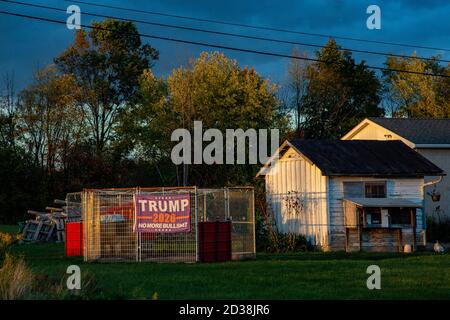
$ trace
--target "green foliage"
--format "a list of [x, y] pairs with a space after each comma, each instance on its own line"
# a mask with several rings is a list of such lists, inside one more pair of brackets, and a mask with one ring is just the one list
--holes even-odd
[[27, 209], [45, 205], [45, 201], [47, 197], [47, 191], [43, 179], [45, 176], [39, 167], [34, 164], [29, 154], [19, 148], [3, 147], [0, 146], [0, 175], [1, 179], [0, 188], [0, 223], [13, 223], [18, 219], [22, 219]]
[[427, 221], [427, 228], [426, 232], [427, 236], [427, 241], [433, 243], [437, 241], [441, 243], [450, 243], [450, 221], [449, 219], [442, 221], [439, 222], [432, 218], [428, 218]]
[[303, 137], [320, 139], [329, 138], [338, 139], [361, 120], [366, 117], [383, 115], [383, 109], [379, 107], [381, 85], [374, 72], [367, 69], [364, 62], [357, 64], [348, 51], [342, 51], [340, 46], [331, 38], [324, 48], [316, 53], [316, 58], [321, 61], [302, 66], [297, 62], [292, 62], [289, 70], [290, 84], [294, 91], [293, 104], [296, 113], [297, 134]]
[[427, 76], [415, 73], [433, 73], [446, 75], [450, 75], [450, 65], [446, 66], [441, 66], [436, 60], [424, 61], [416, 58], [416, 52], [410, 57], [405, 56], [401, 58], [393, 57], [389, 57], [386, 62], [386, 67], [396, 70], [405, 70], [412, 73], [401, 73], [394, 71], [386, 71], [383, 73], [384, 81], [384, 89], [387, 99], [388, 109], [392, 116], [404, 117], [427, 118], [446, 118], [450, 117], [450, 78]]
[[256, 172], [258, 166], [222, 166], [220, 171], [216, 165], [201, 165], [183, 166], [184, 177], [179, 171], [183, 168], [168, 167], [164, 164], [170, 163], [170, 151], [175, 144], [170, 139], [173, 129], [184, 128], [192, 132], [193, 121], [202, 121], [203, 129], [216, 128], [223, 132], [227, 129], [240, 128], [245, 130], [249, 128], [279, 128], [283, 133], [287, 127], [287, 121], [278, 110], [278, 102], [275, 95], [276, 87], [261, 77], [252, 69], [239, 67], [238, 62], [230, 59], [218, 52], [210, 53], [203, 52], [198, 59], [191, 61], [190, 65], [173, 70], [166, 83], [149, 72], [145, 72], [141, 78], [140, 93], [140, 103], [126, 113], [122, 120], [120, 131], [128, 142], [138, 147], [134, 149], [143, 159], [150, 159], [161, 178], [161, 183], [207, 186], [250, 183]]
[[55, 64], [62, 73], [72, 75], [80, 92], [77, 99], [78, 105], [83, 111], [86, 117], [85, 123], [89, 129], [89, 137], [93, 140], [97, 153], [102, 153], [108, 145], [114, 134], [114, 128], [117, 124], [120, 113], [132, 102], [139, 87], [139, 80], [143, 72], [151, 67], [154, 60], [158, 59], [158, 52], [150, 46], [141, 43], [139, 34], [134, 24], [130, 22], [107, 19], [101, 22], [96, 22], [92, 24], [94, 28], [87, 34], [83, 29], [77, 32], [74, 43], [59, 56], [55, 60]]

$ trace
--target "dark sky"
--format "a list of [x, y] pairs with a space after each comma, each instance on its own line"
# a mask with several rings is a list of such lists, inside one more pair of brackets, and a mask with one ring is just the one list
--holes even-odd
[[[450, 1], [422, 1], [334, 0], [261, 1], [238, 0], [215, 1], [157, 0], [146, 1], [142, 0], [85, 0], [86, 2], [107, 4], [123, 7], [156, 11], [173, 14], [308, 32], [329, 34], [342, 36], [450, 49]], [[0, 73], [7, 71], [15, 73], [17, 87], [21, 88], [31, 81], [34, 68], [46, 66], [73, 41], [74, 32], [61, 25], [9, 16], [0, 14]], [[82, 11], [173, 24], [303, 42], [324, 45], [326, 38], [257, 30], [136, 13], [127, 12], [84, 5], [79, 5]], [[292, 50], [292, 45], [281, 44], [184, 31], [146, 25], [138, 25], [139, 31], [144, 33], [219, 44], [244, 48], [290, 54]], [[155, 63], [154, 72], [160, 76], [166, 76], [172, 68], [186, 62], [189, 57], [196, 56], [203, 50], [216, 50], [209, 48], [149, 39], [142, 39], [160, 51], [160, 60]], [[229, 51], [224, 51], [228, 56], [237, 59], [242, 66], [254, 66], [259, 73], [277, 82], [282, 82], [285, 77], [288, 59]], [[348, 48], [410, 54], [416, 49], [406, 47], [357, 42], [346, 40], [338, 40], [339, 44]], [[0, 10], [10, 11], [51, 18], [65, 21], [68, 14], [43, 9], [31, 8], [20, 5], [0, 2]], [[366, 25], [366, 8], [372, 4], [380, 5], [382, 21], [381, 30], [367, 30]], [[72, 2], [60, 0], [21, 0], [24, 2], [48, 5], [65, 9]], [[381, 66], [386, 58], [365, 54], [354, 54], [358, 61], [364, 59], [371, 65]], [[443, 59], [450, 60], [450, 51], [417, 49], [418, 55], [425, 56], [440, 54]], [[82, 15], [82, 24], [88, 24], [92, 18]], [[313, 55], [312, 49], [305, 47], [300, 48]]]

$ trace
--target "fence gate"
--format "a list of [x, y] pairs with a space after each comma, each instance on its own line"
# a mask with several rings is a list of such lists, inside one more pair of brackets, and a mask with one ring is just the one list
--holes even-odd
[[[81, 194], [82, 211], [84, 231], [84, 261], [145, 261], [168, 262], [194, 262], [199, 261], [198, 223], [202, 221], [231, 221], [232, 235], [232, 258], [237, 259], [255, 257], [254, 191], [251, 187], [215, 189], [199, 189], [195, 187], [184, 187], [180, 188], [140, 188], [118, 189], [86, 189]], [[178, 215], [173, 214], [145, 215], [142, 210], [158, 209], [152, 205], [160, 204], [158, 199], [181, 199], [189, 205]], [[181, 226], [181, 229], [161, 229], [155, 222], [165, 222], [173, 226]], [[172, 201], [173, 208], [164, 207], [163, 213], [178, 208]]]

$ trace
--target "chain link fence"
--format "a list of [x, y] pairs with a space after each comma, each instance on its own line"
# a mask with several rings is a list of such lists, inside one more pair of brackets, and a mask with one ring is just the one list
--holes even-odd
[[[194, 262], [199, 261], [198, 247], [198, 226], [199, 222], [218, 221], [231, 221], [232, 225], [232, 259], [254, 258], [255, 250], [254, 191], [252, 187], [227, 188], [219, 189], [199, 189], [195, 187], [165, 188], [98, 189], [87, 189], [80, 193], [82, 217], [84, 229], [84, 261], [144, 261], [167, 262]], [[136, 226], [139, 218], [136, 211], [136, 197], [148, 196], [161, 197], [174, 197], [178, 195], [189, 199], [189, 206], [188, 229], [181, 232], [137, 232]], [[178, 218], [163, 214], [160, 219], [174, 219], [174, 224]]]

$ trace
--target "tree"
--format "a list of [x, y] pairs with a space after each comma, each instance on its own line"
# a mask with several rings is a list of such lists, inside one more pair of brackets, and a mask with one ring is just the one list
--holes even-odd
[[391, 116], [423, 118], [429, 118], [450, 117], [450, 79], [445, 77], [429, 76], [417, 73], [424, 73], [445, 74], [450, 75], [450, 65], [446, 67], [441, 66], [436, 60], [424, 61], [417, 58], [415, 53], [410, 57], [389, 57], [386, 62], [386, 66], [391, 69], [411, 71], [416, 73], [408, 73], [393, 71], [386, 71], [383, 73], [384, 81], [384, 90], [386, 94], [386, 100], [390, 107]]
[[16, 142], [17, 128], [17, 104], [15, 88], [14, 77], [14, 72], [6, 72], [3, 77], [0, 87], [0, 145], [8, 147], [14, 147]]
[[76, 107], [75, 100], [79, 93], [74, 78], [70, 75], [58, 75], [54, 66], [50, 66], [44, 69], [38, 70], [35, 74], [34, 82], [20, 92], [19, 108], [21, 119], [21, 127], [23, 134], [23, 139], [28, 147], [29, 151], [33, 156], [35, 163], [43, 168], [50, 174], [64, 166], [64, 162], [68, 156], [69, 149], [81, 139], [82, 121], [82, 115]]
[[325, 47], [316, 53], [316, 58], [320, 61], [309, 64], [306, 68], [306, 75], [305, 80], [308, 85], [306, 94], [302, 100], [302, 117], [304, 121], [304, 133], [306, 138], [339, 138], [365, 117], [383, 115], [383, 109], [379, 106], [381, 85], [374, 72], [367, 69], [364, 60], [357, 65], [349, 52], [342, 50], [333, 39], [330, 39]]
[[[133, 121], [127, 121], [136, 127], [131, 131], [138, 132], [135, 139], [143, 150], [153, 150], [153, 154], [162, 160], [166, 168], [170, 162], [170, 153], [174, 143], [169, 140], [174, 129], [184, 128], [192, 132], [194, 120], [202, 121], [203, 129], [214, 128], [221, 130], [237, 128], [247, 129], [272, 128], [285, 126], [284, 118], [279, 113], [275, 86], [257, 74], [254, 69], [239, 67], [237, 61], [228, 59], [224, 54], [216, 52], [212, 53], [202, 52], [197, 60], [191, 60], [189, 67], [181, 67], [172, 71], [167, 80], [167, 86], [160, 80], [155, 78], [151, 73], [147, 73], [141, 78], [140, 109], [134, 113], [135, 117]], [[216, 165], [185, 165], [176, 168], [172, 181], [182, 185], [196, 184], [205, 185], [225, 184], [239, 181], [248, 181], [254, 176], [255, 166], [223, 166], [218, 171]]]
[[96, 22], [92, 24], [93, 29], [88, 33], [82, 30], [77, 32], [74, 43], [59, 56], [55, 60], [55, 64], [62, 73], [73, 75], [77, 85], [81, 90], [80, 95], [77, 100], [79, 106], [85, 115], [85, 119], [90, 130], [90, 135], [94, 142], [97, 151], [100, 155], [113, 137], [114, 128], [117, 124], [119, 115], [131, 102], [139, 86], [139, 80], [143, 72], [151, 67], [154, 60], [158, 59], [158, 52], [149, 45], [141, 43], [140, 36], [134, 24], [130, 22], [108, 19], [102, 22]]
[[[306, 71], [307, 63], [303, 60], [292, 58], [288, 67], [286, 92], [285, 103], [288, 109], [293, 113], [296, 132], [299, 134], [303, 129], [303, 121], [302, 117], [303, 111], [304, 100], [308, 90], [308, 84]], [[307, 57], [306, 53], [302, 54], [298, 48], [294, 48], [292, 54], [293, 57]]]

